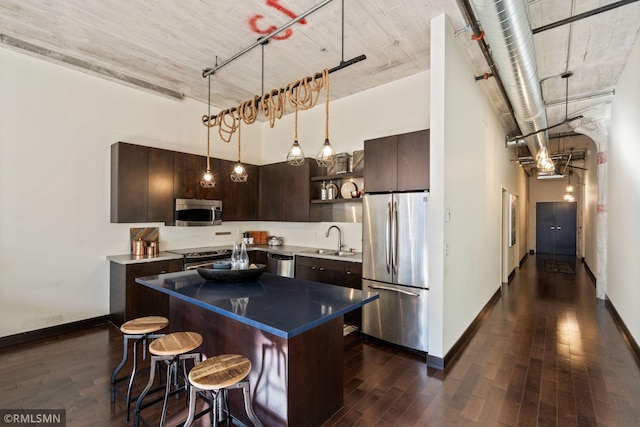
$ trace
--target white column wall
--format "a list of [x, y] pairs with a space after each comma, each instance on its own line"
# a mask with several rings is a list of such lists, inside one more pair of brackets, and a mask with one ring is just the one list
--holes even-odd
[[640, 82], [637, 77], [640, 73], [640, 42], [637, 40], [628, 62], [616, 86], [616, 93], [612, 107], [607, 158], [603, 159], [607, 164], [608, 176], [608, 202], [604, 207], [608, 218], [607, 243], [606, 294], [626, 325], [636, 342], [640, 342], [640, 287], [637, 282], [640, 275], [640, 220], [640, 169], [637, 164], [640, 157], [639, 137], [640, 133]]
[[[454, 30], [446, 17], [442, 15], [432, 19], [431, 54], [431, 195], [429, 228], [430, 300], [429, 353], [436, 357], [444, 357], [501, 285], [502, 188], [518, 196], [518, 212], [526, 212], [526, 181], [524, 172], [509, 158], [512, 153], [504, 147], [505, 130], [480, 84], [474, 81], [473, 67], [463, 48], [454, 35]], [[526, 239], [526, 226], [519, 223], [516, 249], [520, 252], [510, 260], [515, 264], [524, 255], [522, 242]]]

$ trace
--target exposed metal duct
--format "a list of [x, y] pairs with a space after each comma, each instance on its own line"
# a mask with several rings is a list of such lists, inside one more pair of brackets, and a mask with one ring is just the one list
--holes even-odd
[[546, 131], [534, 133], [547, 127], [547, 119], [538, 76], [532, 29], [528, 18], [526, 0], [472, 0], [472, 5], [479, 21], [485, 33], [485, 37], [491, 49], [491, 54], [505, 87], [506, 92], [513, 107], [516, 120], [521, 130], [524, 135], [533, 134], [525, 139], [529, 149], [534, 157], [541, 150], [548, 152], [547, 145], [548, 135]]

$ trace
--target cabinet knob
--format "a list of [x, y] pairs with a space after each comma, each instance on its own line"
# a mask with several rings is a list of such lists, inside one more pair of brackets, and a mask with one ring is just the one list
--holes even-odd
[[162, 270], [161, 269], [160, 274], [165, 274], [166, 272], [166, 270]]
[[346, 272], [347, 275], [351, 275], [352, 273], [349, 271]]
[[324, 268], [320, 267], [322, 268], [319, 268], [320, 271], [324, 271]]
[[313, 270], [316, 270], [316, 267], [314, 266], [310, 268]]

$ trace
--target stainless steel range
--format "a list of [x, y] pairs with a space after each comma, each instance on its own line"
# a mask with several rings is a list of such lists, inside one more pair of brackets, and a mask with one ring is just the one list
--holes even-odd
[[174, 253], [183, 255], [184, 259], [184, 269], [189, 270], [199, 268], [213, 268], [213, 262], [222, 260], [226, 261], [230, 261], [231, 253], [231, 249], [224, 249], [208, 247], [201, 247], [199, 248], [193, 248], [170, 250], [166, 252]]

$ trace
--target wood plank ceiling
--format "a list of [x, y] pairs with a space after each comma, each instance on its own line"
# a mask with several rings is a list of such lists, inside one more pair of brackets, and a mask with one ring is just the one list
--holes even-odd
[[[129, 82], [140, 80], [206, 102], [207, 82], [202, 77], [202, 70], [225, 60], [266, 34], [317, 4], [321, 0], [221, 0], [197, 1], [161, 0], [138, 2], [108, 0], [96, 2], [24, 0], [0, 0], [0, 27], [2, 46], [16, 49], [15, 44], [29, 44], [52, 61], [71, 62], [95, 70], [105, 70]], [[264, 76], [261, 69], [262, 57], [261, 47], [256, 48], [216, 73], [212, 78], [212, 103], [219, 108], [231, 107], [266, 90], [283, 86], [306, 75], [338, 65], [343, 56], [345, 60], [365, 53], [367, 60], [340, 71], [331, 78], [331, 99], [340, 98], [429, 69], [430, 39], [430, 20], [443, 12], [448, 16], [471, 58], [478, 76], [490, 71], [476, 43], [470, 40], [470, 33], [455, 0], [345, 0], [344, 5], [344, 53], [341, 46], [341, 0], [335, 0], [273, 39], [264, 49]], [[569, 85], [569, 115], [587, 110], [600, 112], [599, 120], [607, 122], [614, 89], [640, 31], [640, 1], [569, 24], [534, 34], [538, 68], [549, 126], [565, 119], [565, 81], [558, 76], [568, 70], [573, 72]], [[531, 0], [529, 4], [530, 23], [533, 29], [615, 2], [611, 0]], [[514, 131], [514, 125], [493, 79], [482, 82], [509, 130]], [[552, 132], [567, 132], [569, 128], [559, 127]]]

